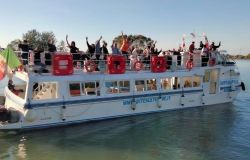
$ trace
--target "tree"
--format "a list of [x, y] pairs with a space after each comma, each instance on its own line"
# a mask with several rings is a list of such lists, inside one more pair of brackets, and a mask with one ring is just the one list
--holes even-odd
[[[129, 39], [133, 42], [132, 45], [133, 46], [138, 45], [140, 49], [141, 48], [145, 48], [146, 47], [148, 43], [152, 42], [152, 39], [148, 37], [141, 35], [128, 35], [128, 40]], [[115, 36], [114, 41], [117, 42], [119, 48], [122, 44], [122, 35], [120, 35], [116, 37]], [[127, 35], [123, 35], [126, 36], [127, 36]]]
[[[23, 34], [23, 35], [22, 39], [28, 41], [28, 43], [32, 49], [42, 50], [46, 50], [47, 48], [47, 46], [48, 40], [52, 40], [53, 44], [54, 43], [56, 42], [56, 38], [53, 32], [43, 32], [41, 33], [39, 32], [35, 29], [31, 30], [30, 30]], [[20, 44], [20, 40], [13, 40], [8, 46], [15, 50], [19, 49], [17, 48], [19, 42]]]
[[7, 47], [11, 48], [13, 50], [18, 50], [18, 45], [20, 41], [20, 39], [16, 39], [16, 40], [11, 41], [8, 45]]

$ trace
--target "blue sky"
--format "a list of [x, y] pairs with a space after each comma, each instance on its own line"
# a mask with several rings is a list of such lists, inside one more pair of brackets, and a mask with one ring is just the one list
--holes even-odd
[[[100, 35], [110, 44], [113, 38], [123, 31], [128, 34], [142, 34], [158, 41], [157, 48], [168, 49], [177, 48], [183, 34], [190, 35], [194, 30], [197, 35], [201, 35], [205, 31], [210, 41], [217, 43], [222, 40], [222, 49], [226, 49], [232, 53], [240, 53], [245, 54], [250, 52], [250, 0], [154, 0], [127, 0], [123, 1], [113, 0], [7, 0], [0, 0], [1, 4], [0, 15], [1, 24], [0, 27], [0, 45], [4, 47], [12, 40], [22, 37], [22, 34], [31, 29], [36, 29], [39, 31], [54, 31], [58, 41], [65, 39], [66, 34], [69, 34], [69, 40], [75, 40], [77, 46], [82, 50], [86, 50], [85, 37], [88, 36], [91, 43], [98, 39]], [[192, 40], [189, 35], [186, 40], [190, 41]]]

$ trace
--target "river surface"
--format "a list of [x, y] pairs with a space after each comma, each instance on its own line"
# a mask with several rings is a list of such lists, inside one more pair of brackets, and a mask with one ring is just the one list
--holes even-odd
[[[250, 160], [250, 75], [249, 71], [250, 61], [238, 61], [238, 66], [241, 73], [242, 79], [245, 83], [247, 88], [247, 92], [241, 92], [232, 104], [227, 104], [166, 112], [147, 115], [130, 117], [91, 123], [87, 123], [74, 126], [22, 133], [0, 133], [0, 160], [67, 160], [163, 160]], [[2, 89], [6, 80], [0, 83], [0, 91]]]

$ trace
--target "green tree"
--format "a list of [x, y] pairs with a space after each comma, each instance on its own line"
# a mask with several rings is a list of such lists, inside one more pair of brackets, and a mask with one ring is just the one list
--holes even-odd
[[20, 41], [20, 39], [16, 39], [16, 40], [11, 41], [8, 45], [7, 47], [11, 48], [13, 50], [18, 50], [18, 45]]
[[[125, 35], [123, 36], [127, 36], [130, 41], [132, 41], [132, 46], [138, 45], [140, 47], [138, 48], [143, 48], [147, 46], [147, 44], [153, 41], [151, 38], [141, 35]], [[120, 35], [116, 37], [115, 36], [114, 40], [118, 45], [118, 47], [120, 47], [122, 43], [122, 35]]]
[[[27, 40], [28, 42], [28, 43], [32, 49], [45, 50], [47, 50], [47, 46], [48, 40], [52, 40], [53, 44], [54, 43], [56, 42], [56, 38], [53, 32], [41, 32], [41, 33], [35, 29], [31, 30], [30, 30], [23, 34], [22, 39], [23, 40]], [[13, 40], [8, 46], [15, 50], [17, 50], [18, 43], [20, 43], [20, 40]]]

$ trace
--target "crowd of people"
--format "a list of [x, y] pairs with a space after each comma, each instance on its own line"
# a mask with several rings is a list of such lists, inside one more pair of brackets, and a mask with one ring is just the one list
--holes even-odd
[[[211, 51], [215, 51], [221, 46], [221, 42], [217, 46], [213, 41], [210, 46], [206, 37], [205, 38], [205, 45], [201, 40], [199, 47], [200, 48], [196, 48], [194, 40], [186, 51], [182, 45], [176, 51], [175, 49], [166, 51], [158, 50], [156, 47], [157, 41], [152, 41], [147, 43], [146, 47], [142, 48], [138, 45], [134, 45], [132, 40], [126, 35], [122, 32], [121, 34], [122, 42], [120, 47], [118, 47], [118, 42], [113, 40], [111, 47], [111, 53], [109, 53], [107, 41], [102, 40], [102, 35], [95, 43], [89, 43], [88, 37], [86, 37], [87, 52], [80, 51], [76, 44], [74, 40], [69, 43], [68, 39], [68, 35], [66, 35], [66, 42], [71, 54], [73, 55], [74, 65], [77, 65], [77, 61], [91, 60], [95, 60], [98, 65], [98, 60], [106, 60], [109, 54], [116, 55], [121, 55], [125, 56], [128, 61], [130, 61], [131, 69], [133, 68], [136, 61], [140, 61], [146, 64], [149, 64], [151, 56], [157, 56], [155, 55], [165, 56], [176, 55], [180, 55], [181, 52], [188, 51], [190, 55], [191, 60], [195, 50], [200, 50], [201, 56], [210, 56]], [[51, 65], [51, 53], [58, 51], [53, 41], [49, 38], [47, 45], [47, 49], [49, 53], [47, 56], [46, 53], [43, 61], [40, 54], [44, 50], [35, 49], [33, 50], [25, 39], [22, 44], [21, 41], [18, 46], [23, 53], [21, 55], [21, 59], [23, 60], [23, 64], [28, 64], [28, 52], [32, 49], [34, 53], [35, 64], [43, 63], [47, 65]]]

